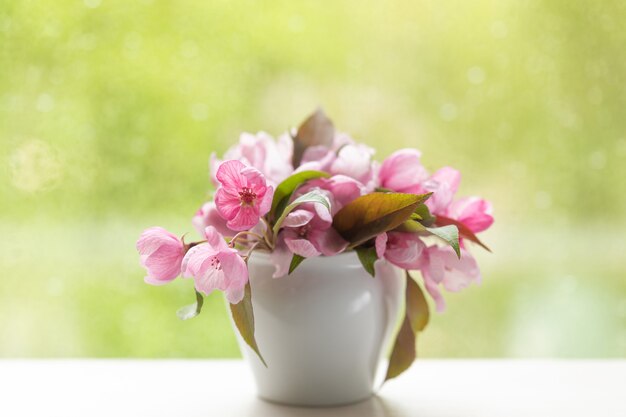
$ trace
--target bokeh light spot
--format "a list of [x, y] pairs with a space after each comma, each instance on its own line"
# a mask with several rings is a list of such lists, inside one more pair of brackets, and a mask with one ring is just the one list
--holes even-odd
[[191, 116], [193, 120], [199, 121], [203, 121], [207, 119], [208, 117], [208, 106], [204, 103], [196, 103], [191, 106]]
[[469, 68], [467, 72], [467, 77], [470, 83], [475, 84], [480, 84], [484, 82], [486, 77], [484, 70], [480, 67], [476, 66]]
[[447, 121], [452, 121], [456, 119], [458, 115], [458, 111], [456, 105], [452, 103], [445, 103], [440, 107], [439, 114], [442, 120]]
[[49, 112], [53, 110], [55, 105], [55, 103], [54, 98], [50, 95], [45, 93], [40, 95], [37, 99], [36, 105], [36, 109], [41, 112]]
[[84, 3], [86, 7], [94, 9], [94, 8], [98, 8], [101, 4], [101, 0], [84, 0]]
[[62, 170], [63, 166], [57, 153], [46, 143], [40, 140], [32, 140], [25, 143], [14, 151], [10, 157], [9, 163], [12, 175], [12, 182], [13, 186], [20, 190], [32, 193], [49, 190], [57, 186], [62, 177]]
[[602, 150], [597, 150], [593, 152], [592, 152], [589, 157], [589, 163], [592, 169], [601, 170], [605, 168], [607, 160], [606, 153]]
[[505, 38], [508, 34], [508, 28], [505, 22], [499, 20], [495, 20], [497, 21], [492, 22], [491, 29], [491, 33], [494, 38]]
[[196, 43], [192, 41], [184, 41], [181, 46], [181, 51], [180, 49], [181, 55], [185, 58], [190, 59], [196, 57], [198, 54], [198, 47]]
[[550, 194], [548, 192], [544, 191], [538, 191], [535, 195], [535, 206], [539, 209], [545, 210], [550, 208], [552, 205], [552, 198]]

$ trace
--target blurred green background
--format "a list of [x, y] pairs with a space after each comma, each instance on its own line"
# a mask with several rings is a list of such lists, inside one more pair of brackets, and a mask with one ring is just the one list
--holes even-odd
[[189, 220], [208, 192], [207, 162], [211, 151], [223, 152], [242, 132], [264, 130], [276, 135], [299, 122], [318, 105], [322, 105], [340, 129], [377, 148], [379, 160], [401, 146], [422, 149], [424, 164], [431, 169], [450, 164], [464, 172], [461, 194], [479, 194], [495, 202], [496, 224], [483, 238], [495, 250], [492, 255], [475, 250], [483, 271], [484, 283], [448, 297], [448, 312], [434, 316], [418, 345], [422, 357], [626, 357], [626, 58], [626, 3], [617, 1], [475, 1], [319, 2], [58, 0], [54, 2], [2, 1], [0, 12], [0, 357], [235, 357], [239, 355], [220, 295], [210, 296], [203, 316], [181, 323], [173, 312], [193, 300], [192, 282], [181, 280], [165, 287], [146, 286], [133, 244], [143, 228], [159, 224], [179, 234], [193, 231]]

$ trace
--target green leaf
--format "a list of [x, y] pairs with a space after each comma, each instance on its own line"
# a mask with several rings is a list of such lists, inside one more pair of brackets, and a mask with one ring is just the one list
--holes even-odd
[[392, 192], [394, 191], [383, 187], [375, 187], [375, 191], [378, 192]]
[[299, 205], [305, 203], [312, 203], [321, 204], [325, 207], [330, 211], [331, 210], [330, 203], [329, 199], [323, 194], [318, 190], [314, 190], [299, 197], [286, 207], [274, 225], [273, 230], [275, 236], [278, 232], [282, 223], [288, 214]]
[[419, 221], [425, 226], [430, 226], [435, 222], [435, 218], [430, 212], [428, 208], [429, 207], [422, 203], [420, 203], [417, 207], [414, 212], [414, 214], [420, 217]]
[[402, 232], [417, 233], [426, 231], [426, 227], [423, 225], [418, 221], [411, 219], [409, 219], [403, 223], [395, 229], [394, 230]]
[[411, 366], [416, 357], [416, 334], [412, 331], [409, 318], [405, 315], [399, 332], [396, 338], [395, 343], [390, 358], [385, 381], [397, 377]]
[[375, 247], [367, 247], [369, 248], [361, 247], [357, 247], [356, 250], [359, 259], [365, 270], [373, 277], [375, 277], [375, 269], [374, 264], [378, 258]]
[[196, 302], [192, 304], [183, 307], [178, 310], [176, 314], [182, 320], [187, 320], [195, 317], [200, 314], [203, 304], [203, 295], [197, 291], [195, 291], [196, 298]]
[[320, 178], [326, 178], [331, 176], [327, 173], [319, 171], [309, 170], [311, 171], [304, 171], [293, 174], [280, 183], [275, 189], [270, 213], [270, 217], [273, 218], [280, 215], [288, 203], [290, 197], [297, 188], [308, 180]]
[[414, 211], [426, 195], [422, 195], [398, 193], [386, 193], [376, 192], [359, 197], [343, 207], [335, 216], [333, 220], [333, 226], [341, 236], [350, 243], [350, 247], [354, 247], [384, 232], [394, 229], [406, 221]]
[[[427, 206], [422, 202], [417, 206], [415, 210], [411, 215], [409, 219], [395, 229], [396, 231], [414, 233], [427, 232], [426, 227], [431, 226], [434, 222], [435, 218], [431, 215], [429, 210]], [[427, 194], [428, 198], [432, 193]]]
[[416, 342], [417, 334], [425, 328], [429, 320], [429, 311], [427, 302], [421, 289], [411, 276], [406, 272], [406, 304], [405, 313], [400, 330], [396, 338], [390, 358], [390, 359], [385, 381], [398, 376], [410, 367], [416, 358]]
[[306, 259], [305, 257], [295, 254], [294, 254], [291, 261], [288, 274], [291, 274], [302, 262], [302, 261]]
[[442, 239], [452, 247], [456, 253], [459, 258], [461, 257], [460, 251], [459, 240], [459, 235], [457, 227], [454, 225], [449, 225], [447, 226], [437, 227], [433, 227], [425, 228], [428, 232]]
[[253, 308], [251, 300], [251, 291], [250, 284], [246, 283], [244, 298], [237, 304], [230, 304], [230, 307], [233, 320], [241, 336], [251, 349], [256, 353], [263, 364], [267, 367], [266, 363], [260, 352], [254, 336], [255, 330]]
[[416, 334], [424, 329], [428, 323], [430, 315], [428, 305], [425, 297], [420, 287], [415, 280], [414, 280], [407, 271], [406, 276], [407, 280], [406, 297], [406, 315], [409, 319], [413, 332]]
[[332, 121], [326, 115], [321, 108], [319, 108], [301, 124], [294, 138], [293, 136], [294, 146], [293, 158], [292, 160], [294, 168], [297, 168], [300, 164], [304, 153], [307, 148], [313, 146], [325, 146], [330, 148], [333, 142], [335, 130]]
[[440, 226], [455, 225], [458, 229], [460, 237], [471, 241], [479, 245], [489, 252], [491, 252], [490, 248], [485, 245], [469, 228], [462, 223], [456, 220], [443, 216], [436, 216], [436, 224]]

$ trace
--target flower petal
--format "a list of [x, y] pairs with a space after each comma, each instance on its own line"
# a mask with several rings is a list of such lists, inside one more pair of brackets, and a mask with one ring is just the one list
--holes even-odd
[[432, 213], [439, 214], [445, 214], [453, 200], [454, 196], [457, 192], [461, 177], [460, 172], [454, 168], [448, 167], [443, 167], [436, 172], [426, 181], [421, 186], [425, 189], [422, 191], [433, 192], [433, 195], [425, 203], [429, 208]]
[[438, 246], [432, 246], [426, 249], [428, 260], [425, 264], [422, 273], [427, 273], [433, 281], [437, 284], [441, 283], [443, 281], [445, 274], [445, 261], [443, 258], [445, 257]]
[[216, 178], [223, 187], [238, 190], [247, 185], [246, 177], [241, 172], [246, 166], [241, 161], [235, 160], [229, 160], [221, 163], [218, 168], [216, 174]]
[[206, 242], [193, 247], [188, 250], [183, 259], [181, 268], [183, 277], [187, 278], [192, 277], [201, 273], [202, 266], [205, 260], [212, 256], [216, 255], [217, 251], [208, 244]]
[[308, 237], [310, 242], [325, 256], [332, 256], [344, 251], [348, 244], [348, 242], [343, 239], [334, 228], [330, 227], [324, 230], [314, 229], [308, 232]]
[[157, 280], [169, 282], [180, 275], [182, 259], [183, 255], [182, 250], [178, 251], [171, 251], [170, 248], [165, 247], [161, 247], [145, 259], [144, 265], [146, 268], [150, 277]]
[[285, 237], [285, 243], [292, 253], [308, 258], [312, 257], [319, 256], [321, 252], [309, 241], [305, 239], [299, 238], [295, 238]]
[[236, 287], [230, 287], [225, 291], [226, 297], [229, 303], [232, 304], [237, 304], [243, 300], [245, 293], [245, 283], [244, 286]]
[[263, 216], [268, 213], [271, 207], [273, 197], [274, 193], [274, 190], [272, 186], [268, 186], [261, 200], [256, 203], [258, 205], [259, 215]]
[[421, 257], [422, 253], [425, 248], [425, 245], [417, 235], [413, 233], [395, 232], [390, 232], [388, 235], [388, 241], [385, 256], [392, 263], [404, 269], [413, 270], [419, 269], [422, 265], [422, 261]]
[[169, 245], [180, 246], [182, 249], [182, 244], [176, 236], [161, 227], [152, 227], [145, 230], [142, 233], [136, 244], [137, 251], [142, 255], [149, 255], [164, 245]]
[[235, 197], [224, 188], [220, 187], [217, 191], [215, 195], [215, 202], [217, 210], [220, 216], [226, 220], [231, 220], [236, 217], [240, 209], [241, 205], [241, 201], [239, 196]]
[[381, 186], [399, 192], [418, 193], [420, 189], [420, 183], [426, 180], [428, 173], [421, 163], [421, 152], [415, 149], [402, 149], [391, 154], [388, 158], [384, 160], [378, 172], [379, 181]]
[[360, 181], [364, 182], [371, 177], [372, 163], [372, 156], [374, 152], [372, 148], [362, 144], [349, 144], [342, 147], [339, 151], [335, 160], [332, 164], [330, 168], [331, 173], [337, 175], [342, 174]]
[[314, 213], [308, 210], [300, 209], [296, 209], [287, 215], [283, 222], [283, 227], [292, 227], [290, 228], [300, 227], [310, 222], [310, 220], [314, 217]]
[[224, 290], [224, 273], [215, 268], [211, 267], [203, 268], [202, 274], [194, 277], [195, 288], [201, 293], [207, 296], [213, 291], [217, 289]]
[[446, 307], [445, 299], [443, 297], [438, 287], [438, 284], [427, 274], [423, 274], [425, 287], [427, 291], [435, 302], [436, 306], [436, 310], [440, 313], [445, 311]]
[[493, 211], [491, 203], [478, 197], [466, 197], [458, 200], [451, 204], [448, 211], [450, 217], [456, 219], [462, 223], [474, 233], [478, 233], [487, 229], [493, 224], [494, 220], [492, 213]]
[[192, 223], [200, 235], [204, 236], [205, 230], [207, 226], [212, 226], [216, 228], [218, 232], [227, 237], [232, 237], [236, 233], [228, 228], [225, 220], [219, 213], [214, 202], [210, 201], [205, 203], [196, 213], [192, 219]]
[[218, 251], [230, 249], [224, 238], [217, 230], [214, 226], [208, 226], [205, 230], [205, 235], [207, 242], [214, 250]]
[[375, 242], [375, 247], [377, 256], [379, 259], [383, 259], [385, 252], [388, 238], [387, 233], [384, 232], [382, 233], [376, 237]]
[[231, 229], [239, 231], [243, 231], [248, 230], [255, 226], [259, 222], [260, 218], [258, 208], [255, 206], [246, 205], [242, 205], [234, 218], [230, 219], [227, 223], [227, 226]]
[[266, 181], [264, 176], [258, 169], [251, 167], [246, 167], [241, 170], [241, 176], [245, 178], [245, 183], [243, 186], [250, 188], [259, 196], [263, 196], [266, 191]]
[[241, 257], [235, 252], [225, 251], [219, 253], [218, 257], [225, 279], [226, 288], [225, 289], [227, 299], [232, 304], [236, 304], [240, 302], [244, 295], [244, 290], [249, 278], [247, 266]]
[[284, 237], [280, 233], [278, 240], [274, 249], [270, 255], [271, 261], [275, 268], [275, 271], [272, 278], [278, 278], [286, 276], [288, 273], [289, 268], [293, 255], [290, 251], [285, 243]]

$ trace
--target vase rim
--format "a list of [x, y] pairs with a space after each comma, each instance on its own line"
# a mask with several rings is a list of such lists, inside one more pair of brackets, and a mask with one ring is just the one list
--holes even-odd
[[[342, 252], [338, 254], [329, 256], [323, 255], [318, 256], [314, 258], [328, 259], [332, 259], [337, 258], [354, 256], [357, 253], [353, 250], [347, 250], [349, 251]], [[264, 250], [259, 250], [253, 252], [251, 256], [257, 257], [261, 260], [265, 261], [269, 261], [270, 259], [271, 252]]]

